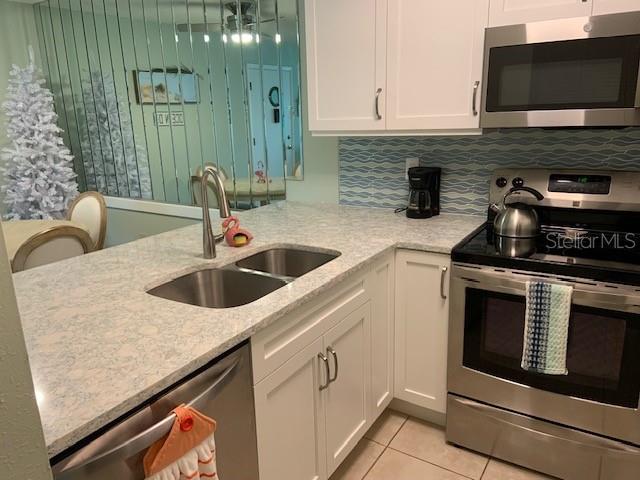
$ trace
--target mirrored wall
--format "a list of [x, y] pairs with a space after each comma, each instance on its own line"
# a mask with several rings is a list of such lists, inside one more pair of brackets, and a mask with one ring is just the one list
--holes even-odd
[[60, 125], [72, 151], [81, 190], [96, 190], [106, 195], [146, 199], [186, 205], [200, 204], [193, 187], [203, 166], [214, 163], [224, 175], [225, 188], [232, 207], [247, 208], [286, 198], [286, 182], [303, 178], [300, 87], [300, 66], [297, 0], [48, 0], [35, 6], [45, 73], [55, 96]]

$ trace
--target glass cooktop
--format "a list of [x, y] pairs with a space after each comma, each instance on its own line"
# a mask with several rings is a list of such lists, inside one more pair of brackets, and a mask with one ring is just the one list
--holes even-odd
[[490, 221], [455, 247], [452, 252], [453, 261], [471, 264], [486, 265], [504, 268], [591, 279], [606, 282], [640, 285], [640, 233], [611, 229], [592, 229], [562, 226], [552, 227], [543, 227], [541, 234], [533, 239], [512, 239], [495, 235]]

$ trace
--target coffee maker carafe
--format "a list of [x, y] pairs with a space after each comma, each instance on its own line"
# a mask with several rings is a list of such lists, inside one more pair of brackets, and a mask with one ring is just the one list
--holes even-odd
[[408, 218], [429, 218], [439, 214], [440, 210], [440, 200], [439, 196], [441, 169], [433, 167], [413, 167], [408, 169], [409, 184], [410, 188], [409, 199], [406, 214]]

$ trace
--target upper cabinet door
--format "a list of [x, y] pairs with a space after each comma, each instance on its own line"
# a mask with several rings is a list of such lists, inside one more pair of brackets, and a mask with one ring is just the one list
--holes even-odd
[[593, 14], [597, 15], [628, 12], [635, 11], [640, 11], [640, 0], [593, 0]]
[[453, 2], [414, 0], [394, 0], [389, 3], [389, 12], [387, 54], [388, 69], [387, 82], [387, 129], [394, 130], [469, 129], [479, 128], [479, 116], [484, 36], [488, 13], [488, 0], [458, 0]]
[[311, 131], [332, 131], [385, 130], [384, 111], [386, 64], [385, 50], [387, 0], [305, 0], [306, 53], [309, 127]]
[[590, 16], [592, 12], [593, 0], [491, 0], [489, 19], [489, 26], [510, 25], [563, 18], [585, 16]]

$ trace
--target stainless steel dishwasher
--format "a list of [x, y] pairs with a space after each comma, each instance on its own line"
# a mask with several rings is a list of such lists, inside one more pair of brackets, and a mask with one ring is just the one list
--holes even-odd
[[61, 454], [51, 460], [55, 480], [144, 480], [142, 458], [150, 445], [167, 434], [176, 416], [168, 413], [178, 405], [187, 404], [216, 420], [217, 424], [216, 437], [217, 463], [220, 480], [258, 480], [258, 466], [250, 348], [247, 341], [231, 351], [211, 362], [180, 383], [168, 389], [111, 426], [98, 433], [71, 452]]

